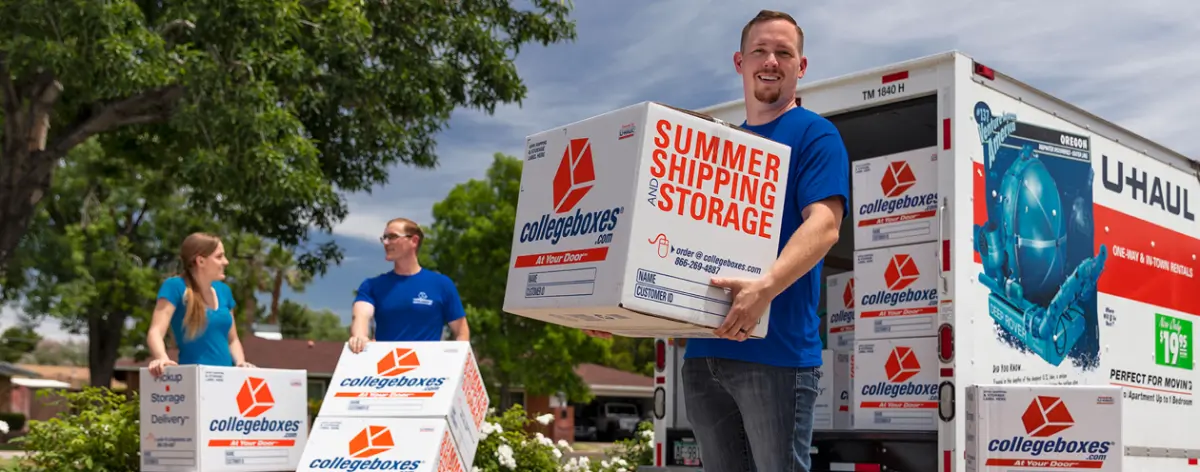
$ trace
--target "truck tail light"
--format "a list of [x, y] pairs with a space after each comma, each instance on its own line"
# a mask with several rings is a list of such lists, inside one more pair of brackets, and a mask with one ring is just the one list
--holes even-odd
[[655, 344], [655, 366], [656, 372], [662, 372], [665, 368], [666, 353], [665, 346], [665, 341], [662, 339], [656, 339]]
[[655, 388], [653, 395], [653, 413], [656, 420], [661, 420], [665, 417], [666, 405], [666, 393], [663, 387], [660, 386]]
[[955, 394], [954, 383], [945, 381], [940, 384], [938, 392], [939, 401], [938, 402], [938, 414], [941, 420], [945, 422], [949, 422], [954, 418], [955, 412]]
[[950, 324], [946, 323], [939, 326], [937, 334], [938, 342], [938, 353], [939, 359], [943, 362], [949, 362], [954, 357], [954, 350], [953, 329]]
[[995, 80], [995, 71], [991, 68], [975, 61], [973, 64], [974, 73], [990, 80]]

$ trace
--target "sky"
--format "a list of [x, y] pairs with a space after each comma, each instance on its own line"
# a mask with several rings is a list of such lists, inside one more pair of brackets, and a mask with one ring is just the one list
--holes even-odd
[[[1200, 2], [1159, 0], [1070, 2], [909, 0], [836, 2], [676, 0], [575, 1], [578, 39], [546, 47], [526, 45], [515, 61], [529, 92], [522, 105], [499, 106], [493, 115], [467, 110], [456, 112], [438, 140], [439, 167], [430, 171], [398, 166], [391, 171], [389, 184], [350, 198], [350, 215], [333, 232], [348, 257], [302, 292], [284, 295], [317, 309], [331, 309], [348, 322], [353, 291], [364, 278], [390, 270], [377, 239], [388, 219], [401, 215], [430, 225], [432, 207], [457, 184], [483, 176], [496, 151], [518, 156], [527, 135], [650, 99], [693, 110], [742, 97], [741, 82], [731, 63], [743, 24], [763, 8], [790, 12], [805, 30], [808, 71], [801, 84], [956, 49], [996, 69], [1191, 157], [1200, 156], [1200, 140], [1196, 139], [1194, 105], [1200, 97], [1200, 50], [1190, 47], [1200, 43]], [[44, 335], [62, 337], [61, 329], [47, 324]], [[0, 323], [9, 324], [11, 310], [0, 313]]]

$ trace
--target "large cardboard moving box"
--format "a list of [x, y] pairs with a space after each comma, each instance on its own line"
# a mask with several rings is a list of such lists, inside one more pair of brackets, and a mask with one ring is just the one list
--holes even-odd
[[152, 376], [146, 367], [139, 370], [141, 470], [181, 472], [237, 471], [241, 472], [295, 470], [306, 444], [308, 431], [307, 374], [306, 370], [258, 369], [187, 365], [168, 367], [160, 378]]
[[[600, 330], [636, 337], [684, 336], [693, 337], [711, 336], [730, 308], [731, 295], [709, 283], [712, 277], [761, 277], [777, 258], [791, 148], [702, 115], [647, 101], [527, 137], [527, 142], [504, 305], [506, 312], [571, 327]], [[765, 313], [751, 336], [765, 337], [770, 316]]]
[[936, 431], [939, 420], [937, 414], [939, 369], [936, 337], [855, 341], [856, 349], [853, 359], [853, 429], [866, 429], [912, 431]]
[[826, 310], [827, 316], [827, 347], [833, 351], [850, 352], [854, 349], [854, 338], [856, 301], [854, 275], [852, 271], [827, 276]]
[[306, 449], [297, 472], [312, 471], [355, 471], [394, 470], [416, 472], [462, 472], [471, 470], [470, 462], [465, 462], [458, 452], [461, 445], [456, 443], [450, 428], [444, 420], [435, 418], [320, 418], [314, 422], [311, 445]]
[[999, 385], [972, 385], [967, 387], [966, 412], [967, 429], [965, 453], [967, 471], [1030, 471], [1035, 470], [1116, 472], [1121, 470], [1125, 453], [1122, 440], [1122, 388], [1113, 386]]
[[861, 250], [936, 241], [938, 236], [937, 215], [939, 200], [937, 190], [937, 147], [930, 147], [857, 161], [852, 164], [853, 214], [855, 249]]
[[434, 418], [446, 423], [454, 439], [458, 454], [466, 464], [472, 464], [480, 437], [480, 432], [489, 404], [489, 399], [469, 341], [440, 341], [436, 342], [369, 342], [361, 353], [354, 354], [345, 345], [317, 420], [332, 420], [338, 418]]

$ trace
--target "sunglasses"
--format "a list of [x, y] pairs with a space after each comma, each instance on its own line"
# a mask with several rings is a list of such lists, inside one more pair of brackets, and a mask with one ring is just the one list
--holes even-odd
[[378, 238], [382, 243], [386, 243], [401, 238], [410, 238], [414, 235], [408, 234], [402, 234], [404, 235], [393, 233], [388, 233]]

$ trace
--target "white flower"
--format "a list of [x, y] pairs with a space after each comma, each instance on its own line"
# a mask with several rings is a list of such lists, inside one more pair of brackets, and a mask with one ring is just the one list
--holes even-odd
[[548, 425], [554, 418], [553, 414], [548, 413], [543, 415], [536, 417], [537, 422], [543, 425]]
[[564, 450], [568, 452], [573, 452], [573, 449], [569, 443], [562, 439], [560, 439], [557, 444], [558, 448]]
[[563, 455], [561, 451], [558, 449], [551, 449], [552, 453], [554, 456], [556, 460], [561, 459]]
[[6, 434], [10, 432], [10, 428], [6, 421], [0, 421], [0, 432]]
[[654, 436], [654, 431], [650, 430], [645, 430], [641, 432], [641, 433], [644, 438], [649, 440], [653, 440]]
[[584, 456], [571, 458], [563, 467], [562, 472], [590, 472], [590, 463], [588, 457]]
[[501, 425], [497, 423], [491, 423], [484, 421], [480, 428], [481, 439], [487, 438], [490, 434], [495, 433], [503, 433], [503, 429]]
[[554, 447], [554, 444], [552, 440], [546, 437], [542, 433], [538, 432], [535, 434], [535, 438], [538, 443], [550, 447]]
[[516, 464], [513, 454], [513, 449], [508, 444], [502, 444], [497, 449], [496, 454], [501, 466], [515, 470]]

